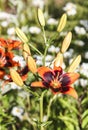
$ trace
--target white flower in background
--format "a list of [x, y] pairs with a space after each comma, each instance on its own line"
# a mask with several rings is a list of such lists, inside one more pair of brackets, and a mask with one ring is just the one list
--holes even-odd
[[29, 32], [32, 34], [38, 34], [42, 31], [41, 30], [39, 27], [33, 26], [29, 28]]
[[4, 12], [0, 12], [0, 20], [7, 20], [17, 17], [15, 15]]
[[57, 20], [53, 18], [50, 18], [47, 20], [47, 24], [50, 25], [57, 25], [58, 23], [58, 21]]
[[[5, 86], [3, 86], [4, 85], [4, 81], [0, 79], [0, 92], [1, 92], [1, 94], [4, 94], [11, 90], [10, 85], [5, 85]], [[2, 86], [2, 87], [1, 87]]]
[[48, 61], [52, 61], [53, 60], [53, 56], [51, 55], [47, 55], [45, 58], [46, 63]]
[[37, 60], [42, 60], [42, 56], [38, 55], [37, 55], [32, 56]]
[[25, 33], [27, 33], [28, 29], [28, 26], [22, 26], [21, 30]]
[[50, 66], [52, 68], [50, 65], [51, 65], [51, 62], [47, 61], [44, 63], [46, 64], [44, 65], [49, 67]]
[[88, 29], [88, 20], [80, 20], [80, 24], [84, 26], [87, 31]]
[[82, 63], [82, 66], [81, 64], [79, 71], [80, 71], [80, 75], [81, 74], [88, 78], [88, 63]]
[[5, 27], [4, 26], [6, 27], [7, 24], [13, 23], [18, 26], [18, 24], [17, 15], [10, 14], [6, 12], [0, 12], [0, 16], [1, 26]]
[[12, 115], [17, 117], [21, 120], [23, 120], [23, 116], [24, 118], [23, 114], [24, 112], [23, 108], [19, 107], [20, 106], [15, 106], [14, 108], [13, 106], [11, 113]]
[[21, 56], [15, 55], [13, 59], [15, 61], [20, 63], [20, 65], [22, 68], [25, 67], [26, 63], [23, 57]]
[[74, 84], [75, 86], [79, 86], [79, 80], [76, 80]]
[[67, 32], [62, 32], [64, 31], [60, 32], [60, 36], [66, 36], [67, 34]]
[[88, 80], [86, 79], [81, 78], [80, 80], [79, 78], [79, 82], [82, 87], [86, 87], [88, 84]]
[[55, 51], [57, 54], [60, 50], [60, 48], [58, 47], [57, 48], [56, 46]]
[[85, 45], [84, 41], [80, 40], [75, 40], [75, 42], [74, 43], [79, 46], [81, 46], [81, 47]]
[[7, 29], [7, 34], [10, 36], [15, 35], [15, 28], [13, 27]]
[[74, 52], [74, 49], [70, 48], [69, 51], [72, 56]]
[[29, 93], [23, 90], [21, 90], [18, 92], [18, 96], [23, 98], [23, 99], [27, 98], [28, 95], [29, 97]]
[[43, 63], [41, 60], [37, 60], [36, 63], [39, 67], [40, 66], [44, 64]]
[[40, 7], [39, 8], [43, 9], [43, 8], [45, 4], [44, 0], [32, 0], [32, 5], [36, 7]]
[[48, 52], [53, 53], [55, 53], [55, 47], [56, 46], [52, 45], [48, 48]]
[[37, 65], [39, 66], [43, 65], [42, 61], [42, 57], [39, 55], [35, 55], [32, 57], [34, 57]]
[[86, 33], [86, 31], [83, 27], [75, 26], [74, 31], [75, 29], [76, 34], [83, 35], [87, 34]]
[[68, 51], [64, 53], [64, 58], [71, 58], [74, 52], [74, 50], [73, 49], [69, 49]]
[[84, 53], [84, 58], [87, 59], [88, 59], [88, 51]]
[[65, 52], [63, 56], [65, 57], [63, 58], [71, 58], [72, 54], [71, 56], [70, 52], [66, 51], [68, 52]]
[[9, 85], [10, 85], [11, 89], [19, 89], [20, 91], [21, 87], [17, 85], [13, 82], [10, 83], [6, 84]]
[[66, 12], [68, 16], [73, 15], [75, 15], [77, 13], [76, 6], [76, 5], [70, 2], [66, 4], [64, 8], [63, 6], [63, 10], [66, 11]]
[[2, 85], [4, 85], [4, 81], [2, 81], [1, 83], [0, 81], [0, 85], [4, 87], [1, 87], [1, 93], [4, 94], [11, 90], [12, 89], [16, 89], [21, 90], [21, 87], [16, 85], [14, 82], [11, 82], [7, 84], [4, 86]]
[[48, 48], [48, 52], [53, 53], [58, 53], [60, 49], [59, 47], [54, 47], [56, 46], [52, 45]]
[[9, 24], [8, 21], [2, 21], [1, 24], [2, 27], [8, 27]]

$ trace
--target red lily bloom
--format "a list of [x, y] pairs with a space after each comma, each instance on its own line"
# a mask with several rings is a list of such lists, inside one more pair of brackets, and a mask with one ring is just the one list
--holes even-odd
[[7, 76], [7, 79], [5, 79], [6, 84], [8, 82], [12, 82], [11, 76], [9, 74], [9, 70], [8, 72], [9, 68], [17, 66], [15, 67], [19, 67], [18, 68], [17, 70], [21, 77], [24, 82], [27, 78], [28, 68], [26, 65], [24, 68], [21, 68], [20, 63], [13, 60], [14, 56], [15, 56], [13, 50], [20, 49], [18, 48], [22, 47], [22, 42], [16, 40], [12, 40], [10, 39], [6, 40], [2, 38], [0, 38], [0, 79], [4, 80], [4, 77]]
[[73, 83], [78, 79], [79, 75], [78, 73], [63, 73], [63, 71], [61, 67], [60, 66], [58, 67], [54, 67], [54, 69], [49, 68], [44, 66], [45, 67], [42, 67], [38, 68], [38, 73], [42, 79], [42, 81], [37, 81], [32, 83], [31, 86], [33, 87], [37, 87], [48, 88], [46, 89], [50, 88], [51, 89], [53, 93], [57, 94], [58, 93], [67, 94], [72, 96], [76, 98], [78, 97], [78, 96], [74, 88], [72, 87], [71, 86], [72, 82]]
[[9, 51], [15, 49], [19, 49], [20, 47], [21, 44], [22, 46], [22, 42], [15, 40], [10, 39], [6, 40], [5, 40], [2, 38], [0, 38], [0, 48], [1, 46]]

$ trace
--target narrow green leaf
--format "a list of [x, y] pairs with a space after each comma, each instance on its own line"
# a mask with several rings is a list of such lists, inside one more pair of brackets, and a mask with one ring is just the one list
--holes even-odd
[[82, 128], [86, 128], [86, 127], [88, 124], [88, 116], [84, 118], [82, 122]]
[[43, 123], [42, 122], [41, 126], [45, 127], [51, 124], [52, 122], [53, 121], [48, 121]]
[[82, 105], [88, 103], [88, 97], [87, 97], [83, 99], [81, 103]]
[[78, 125], [78, 122], [77, 121], [73, 121], [75, 120], [70, 117], [64, 116], [59, 116], [57, 117], [63, 121], [68, 121], [76, 126]]
[[84, 111], [84, 113], [82, 115], [82, 119], [88, 115], [88, 110]]
[[67, 127], [67, 130], [75, 130], [74, 125], [68, 121], [66, 121], [64, 122]]
[[64, 104], [64, 106], [68, 107], [68, 109], [72, 110], [77, 114], [79, 114], [79, 112], [74, 106], [70, 106], [72, 105], [70, 104], [64, 100], [62, 99], [58, 100], [63, 104]]

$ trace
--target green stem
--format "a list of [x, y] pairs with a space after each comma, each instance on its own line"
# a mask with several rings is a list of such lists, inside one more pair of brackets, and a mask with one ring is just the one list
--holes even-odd
[[52, 36], [53, 37], [49, 39], [50, 44], [54, 39], [56, 39], [58, 36], [59, 38], [59, 33], [57, 32]]
[[45, 33], [44, 27], [42, 27], [43, 33], [44, 43], [46, 47], [47, 41]]
[[31, 44], [27, 44], [32, 48], [42, 56], [43, 54], [35, 47]]
[[56, 99], [57, 95], [54, 95], [52, 99], [51, 97], [48, 107], [47, 114], [47, 121], [50, 115], [51, 108], [52, 102]]
[[12, 128], [14, 130], [16, 130], [16, 128], [14, 124], [13, 123]]
[[36, 124], [34, 122], [33, 123], [29, 117], [27, 117], [27, 121], [33, 126], [33, 130], [36, 130]]
[[[43, 120], [43, 98], [46, 91], [45, 91], [41, 94], [40, 101], [40, 121], [42, 124]], [[44, 127], [42, 126], [41, 125], [40, 130], [44, 130]]]
[[38, 94], [34, 92], [29, 89], [28, 89], [26, 85], [24, 85], [22, 86], [24, 90], [34, 95], [35, 96], [40, 96]]
[[45, 48], [43, 60], [43, 64], [45, 67], [45, 58], [47, 53], [48, 47], [49, 49], [49, 44], [47, 44], [46, 48]]
[[43, 59], [43, 64], [45, 67], [45, 58], [49, 47], [53, 40], [57, 38], [58, 34], [59, 33], [55, 33], [53, 37], [48, 40], [46, 38], [44, 27], [43, 28], [43, 35], [45, 46], [44, 56]]

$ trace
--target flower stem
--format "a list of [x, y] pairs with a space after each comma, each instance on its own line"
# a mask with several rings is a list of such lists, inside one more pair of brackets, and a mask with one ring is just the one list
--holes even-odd
[[43, 54], [35, 47], [31, 44], [27, 44], [32, 48], [42, 56]]
[[[42, 124], [43, 120], [43, 98], [46, 91], [45, 91], [41, 94], [40, 101], [40, 121]], [[44, 130], [44, 128], [41, 124], [40, 129], [40, 130]]]
[[56, 99], [57, 95], [54, 95], [53, 98], [51, 98], [48, 105], [47, 116], [47, 121], [50, 115], [50, 113], [52, 102]]
[[36, 126], [37, 126], [35, 122], [30, 118], [29, 117], [28, 113], [25, 113], [24, 117], [25, 121], [26, 119], [31, 126], [32, 124], [33, 130], [36, 130]]
[[42, 27], [43, 33], [44, 43], [46, 47], [47, 41], [45, 33], [44, 27]]
[[33, 94], [33, 95], [38, 97], [39, 95], [35, 92], [34, 92], [29, 89], [28, 89], [26, 85], [24, 85], [22, 86], [25, 91], [30, 93]]

